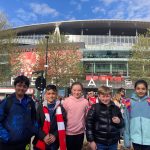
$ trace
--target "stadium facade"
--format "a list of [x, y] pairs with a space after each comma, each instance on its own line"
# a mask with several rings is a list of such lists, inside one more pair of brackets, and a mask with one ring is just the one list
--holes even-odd
[[[133, 88], [128, 81], [129, 74], [128, 67], [128, 60], [130, 56], [130, 51], [132, 47], [137, 41], [139, 34], [145, 33], [150, 26], [150, 22], [140, 21], [106, 20], [77, 20], [73, 21], [66, 21], [54, 22], [39, 24], [25, 26], [14, 28], [17, 33], [17, 41], [22, 48], [33, 49], [38, 42], [51, 32], [51, 33], [56, 30], [64, 34], [68, 37], [70, 42], [80, 42], [86, 44], [81, 50], [83, 53], [83, 57], [81, 60], [84, 66], [86, 75], [85, 84], [88, 88], [88, 86], [95, 87], [95, 88], [105, 81], [106, 81], [106, 84], [110, 84], [108, 80], [113, 80], [118, 83], [113, 86], [117, 85], [116, 88], [123, 86], [127, 86], [127, 88]], [[122, 81], [123, 78], [123, 83]]]

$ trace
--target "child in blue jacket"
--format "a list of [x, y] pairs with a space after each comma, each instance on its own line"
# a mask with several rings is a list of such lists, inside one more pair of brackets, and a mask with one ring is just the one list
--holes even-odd
[[25, 94], [27, 91], [30, 83], [29, 79], [25, 76], [21, 75], [21, 76], [16, 77], [14, 83], [15, 89], [15, 93], [14, 93], [5, 99], [0, 102], [0, 150], [25, 150], [26, 145], [30, 143], [31, 138], [33, 135], [38, 133], [38, 131], [36, 125], [36, 113], [35, 106], [33, 100], [29, 96]]
[[148, 86], [147, 82], [143, 80], [137, 80], [135, 84], [135, 91], [132, 95], [131, 98], [125, 100], [126, 110], [125, 108], [124, 116], [125, 122], [124, 141], [125, 147], [130, 148], [132, 143], [134, 150], [150, 150], [150, 98], [147, 96]]

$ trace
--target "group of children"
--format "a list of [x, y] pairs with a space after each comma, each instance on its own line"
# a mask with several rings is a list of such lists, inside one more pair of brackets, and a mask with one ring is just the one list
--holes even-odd
[[[150, 150], [150, 113], [150, 99], [147, 94], [148, 90], [147, 82], [143, 80], [139, 80], [135, 83], [134, 92], [130, 98], [125, 98], [123, 94], [125, 93], [124, 89], [120, 89], [119, 93], [123, 95], [117, 99], [117, 104], [112, 97], [112, 93], [110, 88], [105, 86], [101, 86], [98, 90], [98, 94], [97, 101], [93, 98], [94, 104], [89, 104], [89, 101], [83, 97], [83, 85], [79, 82], [74, 82], [71, 86], [71, 95], [63, 101], [62, 105], [58, 99], [57, 101], [57, 89], [55, 85], [48, 85], [45, 90], [43, 96], [43, 102], [38, 105], [36, 112], [36, 120], [38, 128], [34, 138], [33, 143], [34, 150], [58, 150], [58, 148], [61, 150], [81, 150], [83, 145], [84, 138], [84, 134], [86, 133], [86, 137], [89, 144], [91, 150], [117, 150], [118, 142], [120, 137], [120, 133], [123, 128], [124, 140], [124, 144], [127, 149], [131, 149], [132, 145], [135, 150]], [[124, 106], [122, 112], [121, 109], [122, 105]], [[0, 137], [1, 140], [1, 134]]]
[[[59, 140], [66, 142], [66, 149], [69, 150], [81, 150], [82, 148], [84, 137], [84, 133], [86, 130], [86, 137], [92, 150], [117, 150], [118, 142], [120, 136], [120, 132], [123, 127], [124, 131], [124, 144], [127, 149], [131, 148], [132, 145], [135, 150], [150, 150], [150, 133], [149, 135], [150, 127], [150, 99], [147, 95], [148, 89], [147, 83], [143, 80], [138, 80], [135, 84], [135, 91], [130, 98], [124, 98], [124, 90], [122, 87], [117, 93], [121, 95], [118, 99], [116, 104], [115, 99], [112, 98], [111, 88], [105, 86], [101, 86], [98, 90], [98, 95], [97, 100], [98, 100], [97, 104], [93, 97], [94, 104], [89, 104], [87, 100], [83, 98], [83, 85], [78, 82], [73, 83], [71, 87], [71, 96], [65, 99], [61, 107], [64, 120], [63, 120], [65, 128], [66, 137], [66, 141], [64, 139], [58, 138], [58, 128], [54, 115], [56, 113], [57, 105], [56, 96], [57, 98], [57, 91], [55, 86], [47, 86], [44, 99], [43, 106], [46, 100], [47, 101], [49, 113], [50, 113], [50, 120], [55, 120], [51, 125], [54, 129], [49, 130], [48, 136], [43, 131], [41, 124], [41, 130], [43, 137], [40, 137], [45, 144], [47, 148], [51, 146], [51, 150], [57, 149], [60, 144]], [[44, 113], [41, 111], [42, 107], [36, 112], [38, 113], [37, 117], [41, 116], [38, 112]], [[120, 109], [123, 104], [123, 111]], [[36, 145], [34, 145], [34, 146], [36, 150]]]

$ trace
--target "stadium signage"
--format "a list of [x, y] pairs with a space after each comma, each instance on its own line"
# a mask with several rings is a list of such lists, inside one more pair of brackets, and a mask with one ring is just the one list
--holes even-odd
[[[94, 82], [93, 78], [91, 78], [88, 84], [88, 87], [92, 86], [93, 87], [97, 87], [95, 82]], [[108, 87], [112, 87], [111, 83], [110, 85], [108, 79], [106, 79], [106, 81], [105, 85]]]
[[91, 75], [87, 75], [86, 78], [87, 81], [89, 81], [87, 86], [90, 87], [90, 86], [95, 87], [97, 87], [96, 83], [98, 83], [94, 81], [99, 81], [104, 82], [102, 83], [109, 87], [112, 87], [112, 84], [109, 82], [120, 82], [124, 80], [125, 79], [121, 76], [117, 76], [105, 75], [98, 76], [94, 75], [93, 76]]

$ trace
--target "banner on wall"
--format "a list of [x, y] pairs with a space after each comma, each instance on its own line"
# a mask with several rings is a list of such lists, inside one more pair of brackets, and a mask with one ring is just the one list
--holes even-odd
[[120, 76], [115, 76], [103, 75], [99, 76], [93, 75], [95, 76], [90, 75], [86, 75], [86, 80], [88, 81], [92, 79], [95, 81], [98, 81], [96, 80], [104, 82], [102, 81], [108, 81], [106, 80], [111, 81], [114, 82], [112, 81], [116, 82], [120, 82], [124, 80], [124, 77]]

